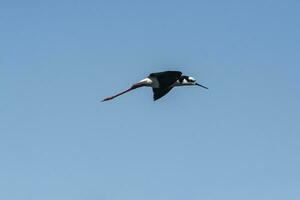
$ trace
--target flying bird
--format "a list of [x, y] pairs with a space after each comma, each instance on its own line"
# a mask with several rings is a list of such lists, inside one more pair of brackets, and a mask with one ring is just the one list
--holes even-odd
[[178, 71], [165, 71], [163, 72], [151, 73], [148, 77], [132, 85], [130, 88], [115, 95], [104, 98], [102, 101], [106, 101], [111, 100], [121, 95], [138, 88], [143, 87], [152, 87], [153, 93], [153, 97], [154, 101], [158, 100], [159, 99], [168, 93], [173, 87], [180, 86], [199, 86], [208, 89], [208, 88], [202, 85], [198, 84], [194, 78], [190, 76], [188, 76], [182, 75], [182, 72]]

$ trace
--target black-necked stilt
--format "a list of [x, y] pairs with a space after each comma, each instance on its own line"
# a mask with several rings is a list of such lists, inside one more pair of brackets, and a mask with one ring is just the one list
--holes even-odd
[[106, 101], [111, 100], [134, 89], [145, 86], [150, 87], [152, 87], [154, 96], [153, 94], [154, 101], [155, 101], [160, 98], [167, 94], [173, 87], [180, 86], [191, 86], [195, 85], [208, 89], [208, 88], [202, 85], [198, 84], [194, 78], [190, 76], [186, 76], [182, 75], [182, 72], [178, 71], [166, 71], [164, 72], [152, 73], [146, 78], [134, 84], [128, 89], [113, 96], [107, 97], [101, 101]]

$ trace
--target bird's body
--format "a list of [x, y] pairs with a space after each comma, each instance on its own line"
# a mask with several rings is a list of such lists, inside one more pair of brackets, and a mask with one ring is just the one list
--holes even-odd
[[197, 85], [202, 87], [208, 89], [208, 88], [197, 83], [196, 84], [196, 80], [193, 77], [182, 75], [182, 72], [178, 71], [165, 71], [163, 72], [151, 73], [148, 77], [134, 84], [128, 89], [124, 91], [113, 96], [108, 97], [103, 100], [103, 101], [107, 101], [130, 91], [137, 88], [142, 87], [152, 87], [154, 96], [153, 95], [154, 101], [155, 101], [163, 96], [169, 92], [173, 87], [182, 86], [186, 86]]

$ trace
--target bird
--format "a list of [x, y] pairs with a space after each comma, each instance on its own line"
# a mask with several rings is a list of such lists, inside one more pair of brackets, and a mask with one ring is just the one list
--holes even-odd
[[182, 72], [178, 71], [162, 71], [164, 72], [160, 72], [152, 73], [147, 77], [136, 83], [127, 89], [115, 95], [111, 96], [109, 96], [103, 99], [102, 102], [111, 100], [119, 96], [138, 88], [143, 87], [151, 87], [153, 91], [153, 100], [155, 101], [166, 95], [172, 88], [179, 86], [199, 86], [203, 88], [208, 89], [207, 87], [200, 84], [196, 82], [196, 79], [190, 76], [183, 75]]

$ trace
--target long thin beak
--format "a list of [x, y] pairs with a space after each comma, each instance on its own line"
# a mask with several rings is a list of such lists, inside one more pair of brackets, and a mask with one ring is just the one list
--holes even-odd
[[209, 89], [207, 87], [197, 83], [195, 85], [202, 87], [206, 89]]

